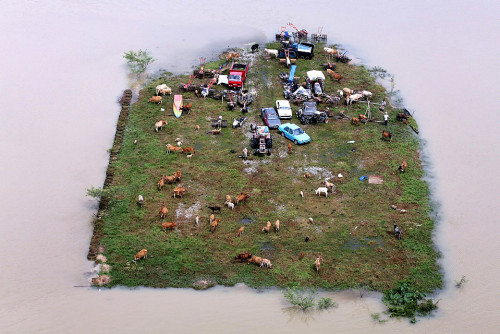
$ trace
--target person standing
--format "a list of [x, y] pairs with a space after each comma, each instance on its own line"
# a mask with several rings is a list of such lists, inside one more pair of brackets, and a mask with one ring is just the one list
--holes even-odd
[[381, 110], [379, 111], [384, 111], [386, 106], [386, 101], [384, 100], [386, 99], [382, 100], [381, 105], [379, 109]]
[[387, 112], [385, 112], [384, 115], [384, 123], [387, 128], [389, 116]]

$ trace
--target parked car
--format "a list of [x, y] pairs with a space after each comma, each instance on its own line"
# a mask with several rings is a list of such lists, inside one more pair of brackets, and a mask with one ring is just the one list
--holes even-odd
[[269, 128], [270, 129], [276, 129], [281, 125], [281, 121], [280, 121], [276, 112], [275, 109], [271, 107], [272, 108], [262, 108], [261, 111], [261, 116], [264, 122]]
[[277, 100], [276, 103], [277, 112], [280, 119], [291, 119], [292, 117], [292, 109], [291, 109], [289, 101], [285, 100]]
[[286, 123], [279, 126], [278, 130], [281, 134], [283, 136], [291, 140], [296, 144], [305, 144], [311, 141], [311, 138], [298, 126], [294, 124], [290, 123]]
[[302, 108], [298, 110], [297, 115], [298, 119], [300, 120], [301, 124], [318, 123], [323, 122], [328, 124], [328, 115], [324, 112], [318, 111], [317, 106], [315, 102], [304, 102]]

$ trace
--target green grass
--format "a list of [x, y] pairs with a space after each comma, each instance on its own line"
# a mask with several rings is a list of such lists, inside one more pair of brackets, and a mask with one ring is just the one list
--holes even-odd
[[[230, 125], [234, 117], [241, 117], [239, 110], [229, 111], [221, 101], [198, 98], [192, 93], [182, 93], [185, 101], [193, 103], [193, 112], [178, 119], [170, 116], [173, 97], [166, 96], [162, 105], [148, 104], [146, 100], [154, 94], [156, 84], [167, 83], [177, 95], [180, 83], [187, 83], [188, 76], [173, 77], [168, 74], [153, 81], [141, 91], [136, 103], [132, 106], [122, 147], [114, 171], [112, 205], [104, 217], [102, 244], [112, 269], [110, 286], [191, 287], [198, 279], [209, 279], [228, 287], [241, 282], [253, 287], [319, 287], [327, 289], [340, 289], [361, 287], [387, 292], [403, 281], [413, 283], [420, 291], [427, 292], [441, 287], [441, 277], [431, 237], [434, 224], [430, 217], [428, 185], [422, 179], [423, 173], [419, 155], [419, 140], [407, 126], [395, 120], [397, 111], [387, 107], [391, 117], [389, 129], [393, 134], [393, 142], [381, 141], [382, 125], [373, 122], [359, 126], [351, 125], [349, 121], [332, 119], [328, 124], [302, 126], [312, 139], [312, 143], [302, 146], [293, 146], [293, 155], [286, 153], [288, 141], [275, 133], [272, 157], [252, 157], [250, 166], [237, 157], [248, 143], [249, 122], [261, 123], [259, 116], [260, 107], [275, 105], [275, 100], [283, 97], [279, 73], [287, 70], [274, 59], [266, 60], [259, 56], [249, 69], [247, 88], [258, 92], [244, 129], [224, 128], [220, 137], [204, 133], [211, 129], [209, 119], [222, 115]], [[326, 89], [329, 94], [346, 87], [372, 91], [376, 102], [387, 96], [385, 90], [376, 84], [366, 67], [337, 63], [337, 71], [347, 78], [340, 84], [326, 78]], [[217, 216], [222, 220], [215, 234], [209, 231], [207, 204], [223, 205], [227, 193], [234, 197], [241, 191], [252, 197], [233, 211], [224, 206]], [[167, 185], [161, 192], [156, 188], [160, 175], [168, 175], [178, 170], [183, 173], [181, 184], [189, 190], [182, 199], [172, 197], [173, 185]], [[326, 198], [314, 196], [314, 191], [328, 173], [343, 174], [345, 178], [335, 181], [337, 191]], [[233, 261], [234, 255], [246, 251], [271, 260], [274, 268], [266, 269]], [[181, 138], [183, 145], [195, 147], [197, 151], [190, 160], [181, 154], [166, 153], [166, 143], [174, 144], [177, 137]], [[306, 71], [319, 68], [324, 59], [319, 53], [323, 45], [318, 45], [317, 57], [312, 61], [298, 60], [297, 76], [304, 80]], [[175, 221], [179, 225], [172, 231], [162, 232], [158, 211], [163, 203], [170, 209], [166, 221]], [[348, 108], [342, 104], [333, 111], [345, 110], [351, 116], [365, 112], [366, 104], [360, 103]], [[281, 232], [265, 234], [260, 231], [268, 220], [272, 222], [279, 219], [281, 223]], [[361, 175], [381, 175], [385, 184], [375, 185], [358, 181]], [[398, 241], [391, 233], [394, 222], [403, 228], [403, 241]], [[132, 264], [133, 256], [143, 248], [148, 249], [148, 258]], [[244, 217], [254, 221], [245, 225], [245, 232], [241, 238], [234, 237]], [[158, 134], [154, 130], [154, 124], [162, 118], [169, 122]], [[307, 167], [322, 170], [308, 179], [302, 177]], [[314, 261], [320, 254], [323, 258], [320, 274], [315, 272]], [[397, 168], [404, 159], [409, 163], [406, 173], [400, 174]], [[145, 206], [140, 210], [135, 203], [139, 194], [144, 196]], [[391, 203], [406, 209], [409, 213], [403, 214], [391, 209]], [[207, 68], [217, 68], [223, 61], [207, 62]], [[372, 112], [375, 119], [381, 119], [382, 115], [374, 106]], [[200, 226], [194, 226], [194, 215], [200, 215]], [[207, 83], [208, 79], [196, 79], [195, 84]], [[252, 165], [256, 172], [247, 173]], [[301, 189], [305, 194], [304, 199], [299, 196]], [[301, 251], [306, 255], [299, 260]], [[202, 129], [195, 131], [195, 125]]]

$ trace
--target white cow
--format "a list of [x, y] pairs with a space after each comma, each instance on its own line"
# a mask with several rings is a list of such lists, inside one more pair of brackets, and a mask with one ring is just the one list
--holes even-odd
[[275, 58], [277, 58], [279, 53], [279, 51], [275, 49], [268, 49], [266, 48], [264, 49], [267, 55], [270, 56], [274, 55]]
[[161, 84], [161, 85], [156, 86], [156, 95], [158, 95], [161, 89], [162, 90], [171, 89], [165, 84]]
[[318, 196], [322, 196], [321, 195], [323, 192], [327, 198], [328, 194], [328, 188], [324, 187], [320, 187], [316, 189], [315, 192]]

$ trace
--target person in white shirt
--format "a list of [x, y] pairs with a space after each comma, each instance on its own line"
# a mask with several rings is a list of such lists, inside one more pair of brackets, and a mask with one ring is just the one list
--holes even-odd
[[384, 123], [386, 127], [388, 123], [389, 116], [387, 112], [385, 112], [384, 117]]

